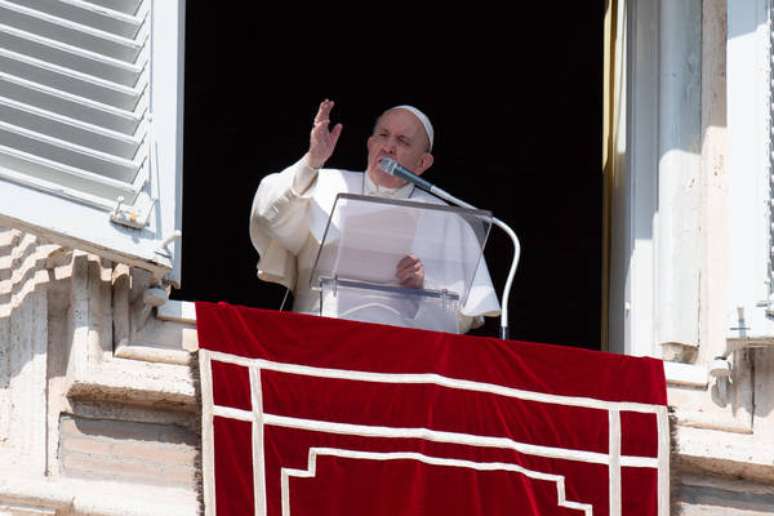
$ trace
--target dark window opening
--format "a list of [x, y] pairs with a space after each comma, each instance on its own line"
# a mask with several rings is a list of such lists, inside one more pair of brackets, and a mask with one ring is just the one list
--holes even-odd
[[[446, 33], [422, 32], [415, 35], [406, 24], [400, 35], [358, 33], [342, 23], [333, 28], [328, 20], [307, 26], [295, 19], [268, 16], [255, 4], [243, 4], [229, 13], [210, 2], [191, 2], [187, 14], [183, 250], [182, 289], [173, 293], [175, 299], [219, 301], [278, 309], [285, 289], [256, 280], [257, 255], [248, 238], [248, 215], [255, 189], [263, 175], [283, 169], [304, 155], [316, 106], [325, 96], [337, 100], [333, 121], [344, 123], [344, 131], [329, 166], [353, 170], [365, 169], [366, 143], [376, 116], [384, 109], [403, 102], [416, 105], [429, 115], [436, 129], [435, 163], [425, 177], [478, 207], [490, 209], [518, 232], [523, 251], [510, 302], [511, 338], [600, 349], [602, 187], [601, 160], [602, 119], [603, 3], [521, 5], [514, 14], [483, 12], [478, 20], [444, 21]], [[493, 228], [485, 254], [498, 294], [502, 291], [512, 252], [509, 238]], [[472, 334], [496, 336], [499, 322], [488, 318], [486, 326]]]

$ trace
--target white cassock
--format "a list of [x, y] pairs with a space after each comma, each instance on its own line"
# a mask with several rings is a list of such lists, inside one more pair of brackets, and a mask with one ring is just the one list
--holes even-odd
[[[250, 218], [250, 234], [252, 242], [259, 254], [258, 278], [283, 285], [294, 291], [294, 311], [315, 314], [320, 313], [320, 294], [311, 289], [310, 279], [327, 221], [333, 208], [336, 196], [341, 193], [365, 194], [383, 198], [409, 200], [439, 205], [444, 205], [443, 201], [408, 184], [398, 189], [387, 189], [374, 184], [366, 173], [321, 168], [316, 176], [304, 158], [283, 171], [266, 176], [261, 182], [255, 195]], [[469, 294], [457, 317], [459, 330], [463, 333], [483, 323], [483, 316], [499, 316], [500, 308], [484, 259], [479, 262]], [[426, 288], [452, 288], [448, 285], [428, 285], [433, 275], [426, 265]]]

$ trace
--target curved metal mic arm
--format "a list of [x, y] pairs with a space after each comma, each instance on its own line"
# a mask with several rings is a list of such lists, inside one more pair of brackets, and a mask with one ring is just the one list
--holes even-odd
[[[400, 165], [392, 158], [383, 157], [379, 161], [379, 165], [385, 172], [408, 181], [440, 198], [460, 207], [471, 209], [477, 208], [457, 198], [445, 191], [426, 181]], [[493, 217], [492, 222], [506, 233], [512, 240], [514, 247], [514, 255], [503, 292], [501, 304], [502, 309], [501, 316], [500, 338], [505, 340], [509, 337], [508, 314], [508, 305], [510, 292], [520, 257], [520, 243], [514, 231], [502, 221]]]
[[500, 338], [506, 341], [509, 337], [508, 314], [508, 305], [510, 293], [520, 257], [520, 253], [521, 249], [519, 239], [513, 230], [506, 224], [499, 219], [493, 217], [493, 223], [499, 227], [511, 238], [514, 248], [514, 253], [511, 266], [508, 275], [503, 292], [501, 304], [502, 309], [501, 314]]
[[[508, 275], [503, 291], [501, 303], [501, 315], [500, 338], [506, 341], [509, 337], [508, 312], [508, 305], [510, 293], [517, 268], [520, 258], [521, 246], [518, 238], [514, 231], [506, 224], [498, 218], [492, 217], [493, 224], [500, 228], [511, 238], [514, 248], [514, 253], [511, 266]], [[429, 192], [451, 203], [464, 208], [473, 209], [477, 208], [457, 198], [445, 191], [435, 186], [431, 186]]]

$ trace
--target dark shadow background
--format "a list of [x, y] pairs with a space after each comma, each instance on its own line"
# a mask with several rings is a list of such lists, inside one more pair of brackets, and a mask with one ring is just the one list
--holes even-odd
[[[332, 121], [344, 123], [344, 131], [328, 167], [363, 170], [366, 159], [365, 143], [376, 116], [388, 107], [408, 102], [427, 112], [436, 129], [435, 164], [424, 176], [472, 204], [489, 210], [514, 228], [522, 243], [522, 256], [510, 301], [511, 338], [600, 349], [602, 178], [601, 172], [602, 124], [603, 1], [594, 2], [521, 4], [512, 12], [456, 13], [445, 10], [441, 17], [407, 16], [407, 5], [368, 15], [347, 14], [347, 23], [331, 13], [305, 13], [303, 23], [297, 13], [268, 13], [256, 3], [218, 9], [213, 1], [187, 3], [184, 211], [182, 289], [172, 294], [175, 299], [223, 301], [257, 307], [278, 308], [285, 289], [256, 280], [257, 255], [248, 238], [248, 217], [253, 195], [262, 176], [290, 165], [305, 153], [312, 119], [322, 98], [336, 100]], [[511, 259], [511, 240], [493, 227], [485, 255], [498, 292], [502, 289]], [[492, 319], [475, 334], [496, 335], [499, 321]]]

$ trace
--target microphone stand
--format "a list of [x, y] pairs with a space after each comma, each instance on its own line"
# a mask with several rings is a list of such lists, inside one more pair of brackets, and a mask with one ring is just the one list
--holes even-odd
[[[496, 217], [492, 217], [492, 222], [506, 233], [511, 238], [514, 248], [514, 253], [512, 262], [504, 288], [501, 303], [502, 309], [501, 313], [500, 338], [506, 341], [509, 337], [508, 312], [508, 305], [510, 293], [517, 268], [520, 257], [521, 246], [517, 236], [513, 230], [506, 224]], [[438, 197], [453, 204], [464, 208], [473, 209], [477, 208], [457, 198], [445, 191], [433, 185], [428, 183], [429, 187], [427, 190]]]
[[[474, 206], [459, 199], [418, 176], [399, 164], [395, 159], [384, 157], [379, 160], [379, 167], [387, 173], [412, 183], [418, 187], [450, 203], [464, 208], [476, 210]], [[508, 305], [510, 292], [520, 257], [521, 246], [515, 233], [509, 226], [499, 219], [492, 217], [492, 222], [501, 229], [511, 238], [514, 248], [514, 255], [502, 296], [501, 304], [502, 308], [501, 317], [500, 338], [506, 341], [509, 337], [508, 312]]]

